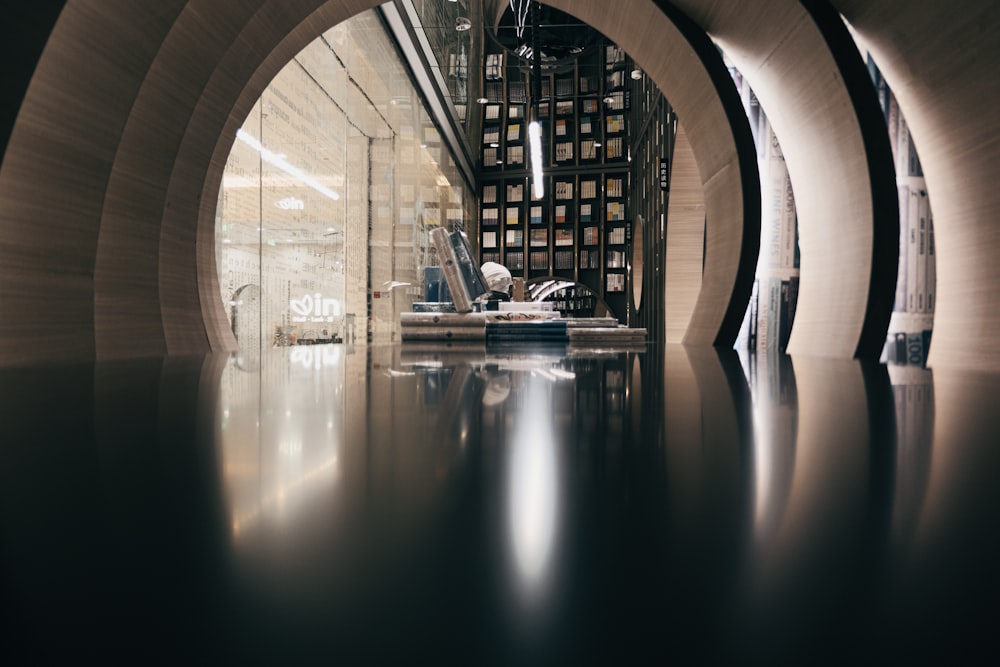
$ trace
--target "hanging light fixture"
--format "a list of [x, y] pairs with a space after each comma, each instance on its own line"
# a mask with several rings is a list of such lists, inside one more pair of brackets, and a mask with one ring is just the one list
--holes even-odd
[[537, 41], [537, 36], [539, 13], [538, 1], [531, 3], [531, 40], [532, 62], [531, 72], [532, 86], [532, 101], [531, 108], [532, 116], [528, 128], [529, 147], [532, 170], [532, 183], [533, 197], [540, 200], [544, 195], [544, 180], [542, 160], [541, 127], [538, 118], [538, 106], [541, 95], [541, 59]]

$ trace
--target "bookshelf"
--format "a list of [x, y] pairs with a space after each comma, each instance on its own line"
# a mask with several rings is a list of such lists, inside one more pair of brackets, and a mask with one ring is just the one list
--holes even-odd
[[[529, 64], [508, 51], [487, 54], [483, 74], [486, 103], [482, 104], [483, 138], [480, 171], [480, 260], [504, 263], [514, 276], [528, 280], [551, 275], [587, 286], [596, 299], [604, 299], [622, 323], [628, 320], [628, 260], [630, 247], [631, 213], [629, 206], [629, 94], [627, 88], [630, 60], [618, 47], [605, 41], [558, 62], [542, 72], [539, 99], [531, 99], [532, 84]], [[530, 148], [527, 139], [527, 126], [535, 109], [541, 126], [546, 194], [541, 200], [532, 199]]]

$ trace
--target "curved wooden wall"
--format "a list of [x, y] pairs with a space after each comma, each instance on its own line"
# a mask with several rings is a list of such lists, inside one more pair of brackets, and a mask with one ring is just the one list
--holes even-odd
[[[984, 0], [950, 8], [932, 0], [817, 0], [733, 3], [716, 0], [630, 0], [612, 14], [601, 0], [549, 0], [552, 4], [587, 21], [623, 46], [668, 95], [686, 128], [704, 184], [708, 233], [705, 275], [685, 342], [724, 344], [739, 321], [756, 250], [754, 202], [760, 191], [748, 192], [744, 124], [732, 116], [734, 91], [724, 83], [705, 32], [719, 40], [752, 82], [783, 143], [801, 215], [803, 264], [799, 311], [789, 350], [802, 355], [870, 356], [884, 328], [888, 275], [895, 275], [896, 248], [890, 248], [884, 171], [857, 65], [831, 7], [836, 7], [869, 42], [909, 122], [923, 162], [935, 213], [939, 288], [931, 363], [1000, 369], [1000, 349], [993, 343], [1000, 323], [1000, 265], [992, 260], [1000, 245], [995, 218], [1000, 202], [990, 168], [1000, 162], [1000, 92], [994, 72], [1000, 51], [1000, 7]], [[216, 284], [212, 228], [221, 171], [238, 126], [273, 74], [324, 29], [376, 4], [370, 0], [249, 0], [240, 3], [165, 0], [154, 7], [118, 0], [99, 3], [69, 0], [54, 26], [20, 106], [0, 167], [0, 364], [200, 352], [232, 348]]]
[[937, 270], [937, 298], [929, 365], [977, 369], [1000, 369], [1000, 218], [1000, 190], [996, 179], [1000, 166], [1000, 79], [996, 73], [1000, 57], [1000, 2], [941, 3], [931, 0], [866, 2], [862, 0], [833, 0], [833, 4], [864, 38], [897, 99], [921, 159], [934, 218]]
[[[632, 0], [627, 10], [608, 12], [608, 4], [599, 0], [545, 0], [549, 4], [592, 25], [623, 48], [668, 97], [684, 128], [698, 167], [705, 198], [705, 255], [698, 296], [683, 339], [684, 344], [733, 346], [751, 291], [759, 244], [760, 206], [759, 181], [751, 132], [738, 95], [719, 54], [707, 35], [667, 3]], [[691, 285], [666, 288], [698, 289]]]
[[683, 124], [678, 123], [671, 163], [670, 190], [667, 208], [666, 251], [663, 274], [665, 282], [663, 312], [665, 320], [665, 338], [667, 343], [682, 343], [699, 296], [704, 257], [705, 209], [705, 198], [702, 183], [698, 173], [697, 159], [692, 150]]
[[801, 268], [799, 299], [788, 353], [841, 358], [861, 357], [878, 358], [884, 342], [895, 289], [898, 240], [898, 208], [891, 153], [875, 93], [858, 51], [836, 13], [815, 8], [811, 13], [799, 0], [777, 0], [766, 3], [727, 2], [720, 0], [679, 0], [675, 4], [714, 37], [750, 83], [782, 146], [796, 199], [800, 234]]

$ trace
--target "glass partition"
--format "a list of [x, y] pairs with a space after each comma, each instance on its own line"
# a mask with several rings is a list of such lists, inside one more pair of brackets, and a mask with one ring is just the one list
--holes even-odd
[[225, 169], [218, 210], [216, 242], [221, 294], [243, 354], [252, 348], [359, 340], [388, 341], [398, 339], [398, 313], [422, 298], [423, 268], [433, 263], [429, 231], [439, 225], [463, 230], [474, 202], [375, 12], [366, 12], [325, 32], [284, 67], [263, 93], [239, 131]]

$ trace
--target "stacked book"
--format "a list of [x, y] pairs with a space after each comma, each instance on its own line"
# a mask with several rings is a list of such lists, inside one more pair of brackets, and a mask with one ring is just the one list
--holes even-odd
[[486, 326], [486, 340], [488, 346], [499, 346], [522, 345], [528, 343], [565, 345], [568, 341], [566, 320], [554, 318], [548, 319], [529, 320], [527, 319], [487, 321]]
[[[612, 318], [581, 318], [574, 321], [574, 325], [568, 328], [568, 337], [570, 346], [586, 346], [605, 345], [622, 346], [645, 345], [647, 332], [645, 328], [632, 328], [620, 325]], [[608, 324], [594, 320], [612, 319], [613, 324]]]
[[410, 312], [402, 312], [400, 315], [401, 337], [403, 341], [451, 341], [455, 340], [472, 341], [484, 341], [486, 337], [486, 321], [484, 313]]

